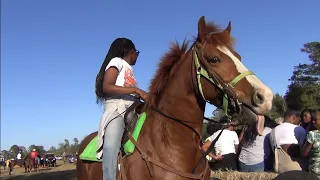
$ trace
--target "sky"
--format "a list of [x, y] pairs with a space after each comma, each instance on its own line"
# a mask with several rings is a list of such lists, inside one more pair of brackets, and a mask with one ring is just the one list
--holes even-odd
[[[12, 144], [23, 145], [28, 148], [30, 144], [42, 145], [47, 149], [67, 139], [71, 142], [76, 137], [80, 140], [90, 133], [97, 130], [103, 110], [95, 102], [94, 84], [96, 76], [112, 41], [118, 37], [126, 37], [132, 40], [140, 51], [138, 62], [134, 67], [134, 74], [141, 88], [148, 91], [148, 85], [155, 72], [160, 58], [168, 49], [170, 42], [175, 41], [181, 42], [186, 38], [191, 40], [197, 33], [197, 23], [199, 18], [204, 15], [207, 21], [213, 21], [225, 28], [230, 20], [232, 24], [231, 33], [236, 40], [235, 50], [242, 56], [243, 64], [276, 93], [284, 95], [295, 65], [309, 62], [306, 54], [299, 52], [305, 42], [320, 41], [318, 12], [320, 5], [320, 1], [316, 0], [308, 1], [275, 0], [263, 1], [189, 1], [174, 1], [170, 0], [154, 1], [145, 1], [69, 0], [1, 0], [1, 149], [9, 149]], [[208, 104], [205, 115], [210, 116], [215, 107]]]

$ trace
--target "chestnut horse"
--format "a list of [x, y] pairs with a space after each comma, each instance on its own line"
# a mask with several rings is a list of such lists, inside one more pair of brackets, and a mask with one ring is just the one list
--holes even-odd
[[[165, 54], [160, 63], [157, 72], [150, 85], [149, 98], [144, 106], [147, 117], [140, 133], [138, 142], [129, 139], [135, 143], [136, 147], [133, 153], [120, 161], [120, 170], [117, 175], [118, 179], [140, 180], [155, 179], [172, 179], [176, 180], [189, 179], [210, 179], [210, 169], [205, 161], [198, 163], [202, 153], [199, 147], [200, 142], [206, 102], [222, 108], [228, 114], [238, 114], [243, 124], [257, 124], [258, 133], [263, 127], [263, 122], [259, 122], [257, 115], [263, 115], [271, 110], [273, 95], [271, 89], [265, 85], [250, 71], [241, 63], [241, 57], [233, 48], [233, 39], [230, 34], [231, 30], [231, 22], [223, 31], [213, 23], [206, 23], [203, 16], [198, 20], [198, 36], [188, 51], [188, 43], [184, 42], [181, 47], [174, 43], [169, 52]], [[102, 163], [98, 162], [86, 161], [79, 159], [77, 163], [77, 180], [102, 180]], [[98, 133], [94, 132], [83, 139], [80, 145], [79, 154], [81, 154], [87, 145]], [[193, 172], [197, 165], [197, 171]]]

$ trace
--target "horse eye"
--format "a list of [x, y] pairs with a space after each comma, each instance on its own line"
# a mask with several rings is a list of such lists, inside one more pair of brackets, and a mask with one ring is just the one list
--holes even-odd
[[209, 62], [213, 63], [217, 63], [220, 62], [219, 58], [218, 57], [214, 57], [210, 59]]

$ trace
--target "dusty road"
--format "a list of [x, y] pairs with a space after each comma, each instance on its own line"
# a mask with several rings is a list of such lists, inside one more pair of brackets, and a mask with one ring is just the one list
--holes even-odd
[[0, 175], [1, 173], [1, 180], [76, 180], [76, 166], [73, 164], [64, 164], [60, 162], [59, 164], [58, 162], [58, 167], [46, 168], [41, 168], [40, 171], [41, 172], [24, 173], [24, 168], [19, 167], [15, 167], [13, 171], [13, 175], [9, 176], [8, 173], [8, 169], [4, 170], [1, 168]]

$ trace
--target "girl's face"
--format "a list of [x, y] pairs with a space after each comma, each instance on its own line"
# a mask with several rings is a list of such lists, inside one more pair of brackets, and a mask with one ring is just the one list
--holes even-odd
[[140, 52], [138, 50], [134, 49], [132, 49], [129, 54], [131, 60], [131, 64], [129, 65], [135, 65]]
[[303, 115], [303, 122], [306, 123], [310, 123], [311, 119], [311, 114], [308, 112], [304, 112]]

